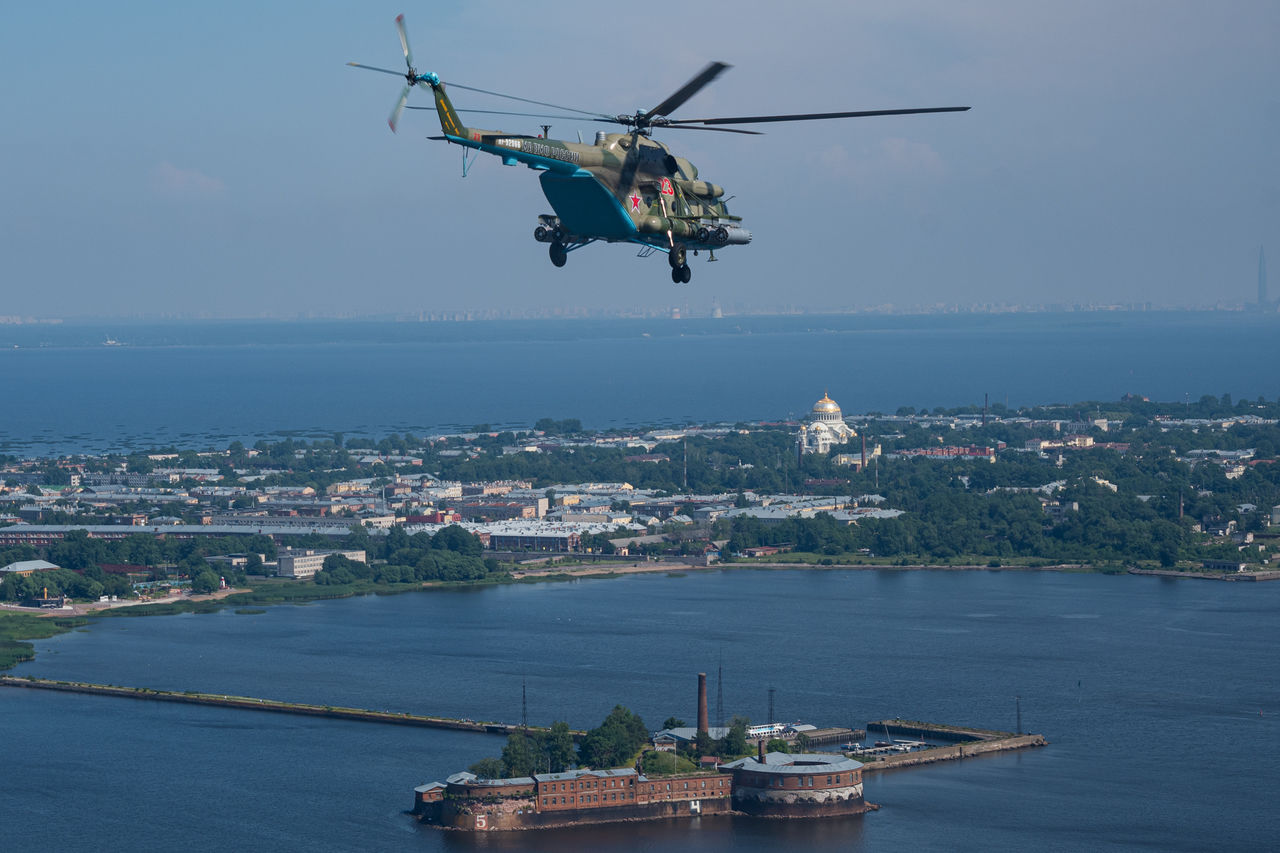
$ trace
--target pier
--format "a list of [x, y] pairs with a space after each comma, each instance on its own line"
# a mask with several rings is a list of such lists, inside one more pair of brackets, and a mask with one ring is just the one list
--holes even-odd
[[[810, 746], [822, 746], [834, 744], [844, 744], [863, 740], [867, 735], [866, 731], [845, 727], [817, 728], [802, 733]], [[785, 734], [780, 737], [793, 745], [799, 742], [800, 734]]]
[[[546, 732], [546, 727], [531, 726], [385, 711], [293, 702], [259, 698], [195, 692], [183, 692], [9, 676], [0, 676], [0, 686], [48, 690], [143, 700], [226, 707], [248, 710], [321, 717], [396, 725], [435, 728], [506, 736], [517, 731]], [[581, 739], [585, 732], [571, 731], [575, 740]]]
[[873, 734], [886, 731], [887, 736], [898, 735], [923, 740], [950, 741], [953, 745], [932, 747], [904, 752], [893, 750], [886, 754], [873, 750], [851, 754], [864, 763], [863, 773], [895, 768], [914, 766], [942, 761], [957, 760], [981, 755], [1049, 745], [1047, 739], [1041, 734], [1024, 734], [894, 719], [868, 722], [868, 730]]
[[889, 736], [895, 735], [922, 740], [936, 740], [952, 742], [969, 741], [989, 741], [1014, 736], [1015, 733], [969, 727], [953, 726], [924, 722], [893, 719], [869, 722], [866, 728], [871, 737], [884, 733]]
[[[519, 731], [546, 732], [544, 727], [357, 708], [198, 692], [182, 692], [4, 675], [0, 675], [0, 687], [36, 689], [162, 702], [171, 702], [405, 726], [413, 726], [506, 736]], [[911, 766], [999, 752], [1047, 745], [1048, 741], [1040, 734], [1022, 734], [904, 720], [881, 720], [867, 723], [867, 732], [922, 740], [949, 741], [953, 744], [903, 752], [895, 750], [866, 750], [848, 753], [864, 763], [864, 769], [869, 772], [897, 767]], [[863, 731], [846, 728], [829, 728], [807, 733], [813, 745], [860, 740]], [[572, 729], [573, 740], [580, 741], [585, 733]]]

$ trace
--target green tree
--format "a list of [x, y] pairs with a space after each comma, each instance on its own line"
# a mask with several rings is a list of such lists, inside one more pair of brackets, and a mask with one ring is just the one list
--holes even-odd
[[746, 740], [747, 729], [751, 721], [746, 717], [735, 715], [732, 719], [727, 734], [716, 743], [721, 758], [731, 758], [750, 754], [750, 749]]
[[639, 716], [623, 706], [617, 705], [600, 726], [587, 732], [580, 746], [581, 764], [598, 769], [606, 769], [627, 765], [648, 738], [648, 732]]
[[219, 588], [220, 582], [219, 576], [210, 569], [206, 568], [199, 571], [192, 576], [191, 583], [192, 592], [200, 594], [214, 592]]
[[538, 745], [533, 738], [521, 732], [514, 732], [508, 736], [507, 742], [502, 751], [503, 772], [507, 777], [530, 776], [538, 772], [541, 764]]
[[577, 755], [570, 728], [567, 722], [557, 721], [552, 724], [549, 732], [543, 736], [543, 749], [547, 756], [550, 772], [563, 772], [571, 767], [576, 761]]
[[791, 753], [791, 746], [786, 740], [779, 738], [773, 738], [768, 741], [765, 747], [766, 752], [772, 752]]
[[504, 763], [501, 759], [492, 757], [486, 757], [476, 762], [468, 767], [469, 772], [474, 774], [481, 779], [496, 779], [503, 778], [505, 773], [505, 767]]

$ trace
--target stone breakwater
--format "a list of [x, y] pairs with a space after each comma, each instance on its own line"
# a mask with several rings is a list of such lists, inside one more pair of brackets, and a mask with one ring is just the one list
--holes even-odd
[[942, 761], [956, 760], [988, 754], [1027, 748], [1047, 746], [1049, 741], [1041, 734], [1026, 734], [956, 744], [914, 752], [863, 759], [863, 774], [889, 769], [922, 765]]
[[[48, 690], [143, 700], [217, 706], [248, 710], [332, 718], [397, 725], [414, 726], [503, 735], [522, 730], [521, 726], [503, 723], [456, 719], [399, 712], [362, 709], [217, 694], [156, 690], [148, 688], [117, 686], [0, 675], [0, 686]], [[529, 731], [546, 731], [542, 727], [528, 726]], [[575, 739], [581, 738], [584, 732], [572, 731]]]

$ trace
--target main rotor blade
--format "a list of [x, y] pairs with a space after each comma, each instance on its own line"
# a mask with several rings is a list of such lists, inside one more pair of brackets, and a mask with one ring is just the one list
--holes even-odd
[[609, 121], [616, 121], [613, 117], [604, 113], [582, 110], [552, 103], [535, 100], [458, 84], [445, 81], [446, 86], [520, 102], [564, 110]]
[[393, 133], [396, 132], [398, 121], [405, 105], [411, 89], [411, 86], [405, 86], [402, 90], [398, 101], [389, 118], [388, 122], [389, 126]]
[[733, 128], [721, 127], [689, 126], [690, 125], [677, 124], [665, 125], [655, 126], [662, 130], [670, 129], [711, 131], [735, 133], [749, 135], [765, 135], [761, 132]]
[[[573, 121], [582, 119], [578, 116], [527, 113], [479, 109], [456, 109], [457, 113], [472, 113], [509, 116], [544, 118], [567, 120]], [[406, 109], [425, 110], [436, 110], [436, 106], [428, 106], [408, 105]]]
[[680, 106], [724, 71], [732, 66], [721, 62], [712, 62], [682, 87], [648, 112], [647, 116], [664, 116], [668, 115]]
[[957, 107], [857, 111], [828, 113], [757, 116], [670, 120], [656, 125], [660, 127], [693, 124], [709, 125], [820, 120], [854, 117], [863, 117], [968, 111], [970, 106]]
[[391, 70], [367, 65], [355, 62], [347, 62], [348, 66], [390, 74], [401, 78], [405, 78], [405, 72]]
[[412, 53], [409, 44], [404, 22], [404, 14], [398, 14], [395, 20], [396, 29], [401, 43], [407, 67], [412, 68], [413, 66]]

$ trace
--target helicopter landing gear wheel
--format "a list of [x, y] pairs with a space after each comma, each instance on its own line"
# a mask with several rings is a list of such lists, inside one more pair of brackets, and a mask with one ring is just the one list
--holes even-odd
[[673, 267], [671, 270], [671, 279], [674, 284], [679, 284], [683, 283], [681, 268]]
[[554, 266], [559, 267], [565, 266], [567, 259], [567, 252], [563, 244], [558, 242], [553, 242], [549, 249], [549, 257]]
[[681, 275], [681, 282], [685, 284], [689, 284], [691, 280], [692, 272], [690, 267], [686, 264], [677, 269]]
[[535, 228], [534, 233], [535, 240], [539, 242], [547, 242], [549, 238], [548, 231], [544, 226], [539, 225]]
[[675, 243], [668, 254], [669, 264], [674, 270], [686, 265], [686, 246], [682, 243]]

